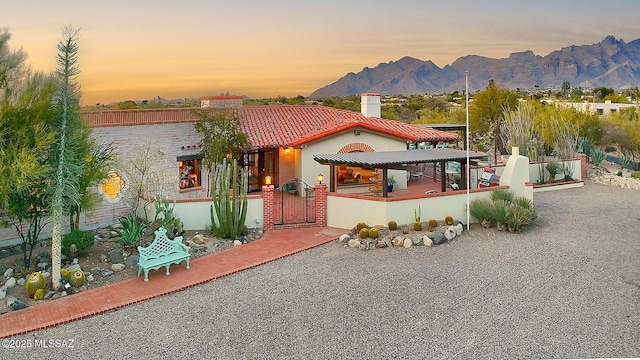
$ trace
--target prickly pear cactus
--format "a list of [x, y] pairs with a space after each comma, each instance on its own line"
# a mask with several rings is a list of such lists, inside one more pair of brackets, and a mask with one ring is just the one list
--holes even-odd
[[28, 297], [33, 297], [37, 290], [45, 288], [46, 282], [45, 277], [39, 272], [35, 272], [30, 275], [26, 283], [26, 289]]
[[69, 277], [68, 282], [74, 287], [78, 288], [83, 286], [85, 282], [85, 276], [83, 271], [81, 270], [75, 270], [69, 274]]

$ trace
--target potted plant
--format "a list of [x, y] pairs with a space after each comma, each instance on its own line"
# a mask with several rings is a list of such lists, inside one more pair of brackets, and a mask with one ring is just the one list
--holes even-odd
[[387, 177], [387, 192], [392, 192], [394, 187], [397, 183], [397, 182], [393, 176], [392, 175]]

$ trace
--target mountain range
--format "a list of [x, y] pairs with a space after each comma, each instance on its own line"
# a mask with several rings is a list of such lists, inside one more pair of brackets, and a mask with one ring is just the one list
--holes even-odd
[[460, 57], [450, 64], [441, 69], [431, 61], [425, 61], [407, 56], [395, 61], [380, 64], [373, 68], [366, 67], [358, 73], [350, 72], [335, 82], [313, 92], [309, 97], [314, 98], [368, 93], [397, 94], [462, 91], [465, 87], [465, 71], [469, 71], [469, 89], [472, 91], [484, 89], [492, 78], [499, 85], [512, 89], [559, 88], [563, 82], [567, 81], [573, 86], [580, 86], [586, 89], [603, 86], [618, 89], [640, 86], [640, 38], [627, 43], [612, 36], [608, 36], [600, 42], [590, 45], [572, 45], [552, 52], [545, 56], [536, 55], [530, 50], [510, 54], [508, 58], [497, 59], [474, 55]]

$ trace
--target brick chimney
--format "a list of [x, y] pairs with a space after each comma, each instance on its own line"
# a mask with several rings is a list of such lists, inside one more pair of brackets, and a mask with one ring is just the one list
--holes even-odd
[[237, 109], [243, 107], [243, 96], [210, 96], [208, 97], [201, 97], [201, 108], [228, 108]]
[[381, 117], [381, 105], [380, 94], [361, 94], [361, 113], [366, 117]]

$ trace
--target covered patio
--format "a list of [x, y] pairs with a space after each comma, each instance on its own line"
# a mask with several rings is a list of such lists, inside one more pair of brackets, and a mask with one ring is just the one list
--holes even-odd
[[[439, 163], [440, 171], [441, 192], [446, 192], [447, 182], [447, 175], [446, 162], [458, 162], [460, 169], [466, 169], [467, 151], [449, 148], [437, 148], [435, 149], [425, 149], [394, 151], [372, 152], [362, 152], [314, 155], [314, 160], [321, 164], [330, 166], [330, 192], [337, 192], [336, 166], [351, 166], [369, 169], [380, 169], [382, 174], [380, 180], [382, 184], [387, 184], [389, 169], [411, 172], [416, 166]], [[470, 165], [477, 165], [477, 161], [487, 156], [487, 154], [473, 151], [468, 154]], [[466, 189], [467, 179], [466, 171], [462, 170], [460, 174], [460, 189]], [[382, 186], [381, 197], [388, 197], [387, 186]]]

